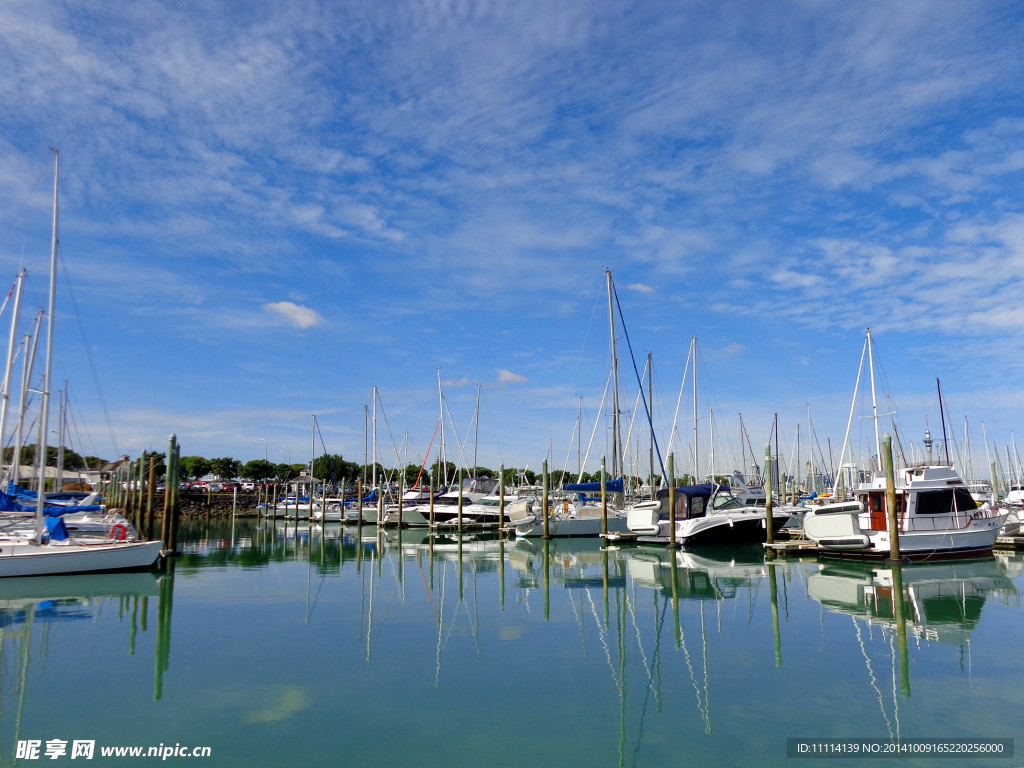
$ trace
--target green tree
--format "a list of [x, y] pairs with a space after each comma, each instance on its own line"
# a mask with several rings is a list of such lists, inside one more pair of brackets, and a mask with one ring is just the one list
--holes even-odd
[[263, 481], [276, 477], [276, 465], [266, 460], [257, 459], [245, 463], [239, 470], [239, 475], [254, 481]]
[[313, 465], [313, 473], [315, 477], [328, 483], [333, 483], [337, 485], [342, 485], [358, 477], [361, 468], [353, 462], [345, 461], [341, 455], [326, 454], [315, 458]]
[[[65, 468], [74, 470], [86, 468], [84, 459], [79, 454], [65, 447], [63, 449]], [[36, 444], [22, 446], [20, 463], [24, 465], [31, 465], [35, 463], [36, 453]], [[59, 450], [56, 446], [47, 446], [47, 466], [57, 466]], [[3, 454], [4, 461], [9, 463], [14, 451], [13, 447], [6, 447]]]
[[438, 488], [444, 481], [447, 476], [448, 482], [452, 482], [456, 475], [456, 466], [453, 462], [445, 461], [443, 469], [441, 465], [440, 458], [433, 463], [430, 469], [430, 476], [434, 488]]
[[109, 462], [105, 459], [90, 455], [83, 458], [84, 462], [86, 463], [86, 467], [91, 470], [97, 470], [101, 467]]
[[182, 476], [185, 478], [197, 479], [210, 473], [211, 469], [211, 463], [208, 459], [198, 456], [184, 456], [180, 458], [179, 466]]
[[239, 473], [242, 465], [239, 461], [229, 457], [223, 457], [210, 460], [210, 471], [215, 475], [223, 480], [227, 480], [236, 477]]
[[278, 481], [287, 481], [299, 476], [302, 466], [303, 465], [291, 465], [282, 463], [275, 465], [275, 476]]

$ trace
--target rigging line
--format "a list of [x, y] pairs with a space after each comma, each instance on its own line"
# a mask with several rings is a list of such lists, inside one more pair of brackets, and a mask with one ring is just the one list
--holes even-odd
[[21, 219], [22, 214], [26, 207], [29, 200], [40, 187], [44, 180], [47, 180], [51, 170], [44, 169], [25, 193], [17, 209], [7, 222], [7, 225], [0, 237], [0, 248], [4, 245], [7, 238], [14, 233], [14, 224]]
[[378, 400], [382, 416], [383, 416], [387, 430], [396, 458], [396, 466], [401, 460], [401, 453], [396, 445], [386, 413], [378, 391]]
[[[630, 354], [631, 360], [637, 380], [640, 382], [641, 378], [636, 363], [628, 333], [625, 323], [617, 292], [613, 282], [612, 288], [622, 327], [624, 337], [626, 341]], [[640, 386], [641, 397], [643, 401], [656, 452], [663, 477], [667, 477], [660, 449], [655, 438], [650, 406], [647, 402], [643, 390], [642, 382]]]
[[5, 311], [9, 302], [12, 297], [14, 292], [17, 285], [17, 279], [9, 291], [4, 300], [2, 305], [0, 305], [0, 316], [2, 316], [4, 311]]
[[[580, 368], [584, 357], [584, 352], [588, 345], [597, 311], [604, 297], [604, 280], [602, 279], [600, 288], [597, 295], [591, 314], [583, 341], [576, 358], [575, 365], [570, 382], [570, 386], [572, 390], [578, 389], [577, 385]], [[566, 407], [563, 406], [562, 411], [559, 417], [559, 430], [565, 417]]]
[[120, 455], [121, 451], [118, 446], [109, 409], [102, 389], [91, 346], [78, 307], [67, 266], [62, 256], [62, 249], [58, 244], [58, 253], [61, 257], [60, 261], [65, 277], [65, 282], [83, 342], [83, 346], [87, 359], [111, 441], [112, 446], [116, 455]]

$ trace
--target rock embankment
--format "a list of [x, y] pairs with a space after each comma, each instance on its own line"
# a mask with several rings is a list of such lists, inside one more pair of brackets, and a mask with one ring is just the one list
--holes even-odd
[[[258, 516], [257, 506], [260, 501], [255, 493], [239, 493], [236, 502], [232, 494], [224, 493], [216, 493], [210, 494], [202, 493], [183, 492], [179, 495], [181, 518], [198, 518], [206, 516], [215, 517], [230, 517], [234, 506], [237, 516]], [[156, 493], [154, 499], [154, 512], [159, 515], [164, 507], [164, 494]]]

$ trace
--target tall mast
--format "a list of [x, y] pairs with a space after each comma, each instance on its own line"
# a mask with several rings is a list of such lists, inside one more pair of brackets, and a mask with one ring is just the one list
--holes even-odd
[[690, 354], [693, 360], [693, 435], [694, 483], [700, 483], [699, 467], [698, 438], [697, 403], [696, 350], [696, 337], [692, 337], [691, 341]]
[[56, 299], [56, 288], [58, 232], [59, 151], [51, 148], [55, 155], [55, 168], [53, 202], [53, 214], [49, 293], [46, 338], [46, 353], [44, 373], [41, 391], [41, 408], [39, 430], [37, 443], [38, 483], [36, 521], [37, 525], [36, 538], [40, 538], [45, 504], [45, 485], [49, 412], [49, 401], [53, 346], [54, 318]]
[[21, 455], [23, 443], [25, 417], [27, 406], [27, 398], [38, 345], [39, 334], [44, 310], [39, 310], [36, 315], [31, 334], [26, 334], [23, 340], [24, 356], [22, 374], [22, 383], [18, 411], [18, 418], [15, 432], [12, 468], [9, 477], [16, 484], [20, 483]]
[[374, 385], [372, 389], [372, 395], [373, 399], [372, 406], [371, 438], [372, 472], [371, 479], [372, 487], [376, 489], [377, 485], [377, 441], [376, 418], [377, 392], [377, 387]]
[[620, 470], [620, 457], [619, 453], [621, 442], [620, 436], [619, 409], [616, 342], [613, 307], [613, 293], [612, 274], [610, 269], [606, 269], [610, 333], [610, 343], [613, 389], [613, 429], [612, 452], [612, 477], [618, 477]]
[[882, 455], [878, 419], [873, 359], [874, 358], [872, 340], [870, 328], [866, 330], [866, 342], [869, 366], [872, 400], [872, 410], [875, 434], [876, 450], [876, 456], [879, 463], [877, 468], [881, 469], [881, 459]]
[[440, 368], [436, 368], [438, 383], [439, 407], [440, 429], [439, 456], [438, 479], [438, 484], [447, 486], [447, 466], [445, 450], [444, 425], [444, 408]]
[[654, 497], [654, 485], [653, 481], [654, 469], [654, 443], [653, 420], [653, 394], [652, 390], [653, 374], [652, 353], [648, 351], [647, 360], [648, 392], [648, 417], [651, 428], [649, 450], [649, 487], [652, 500]]
[[[8, 343], [7, 359], [4, 373], [2, 394], [0, 393], [0, 441], [0, 448], [4, 443], [8, 408], [10, 399], [11, 381], [15, 350], [23, 281], [27, 271], [23, 267], [16, 278], [14, 301]], [[12, 454], [12, 465], [15, 459]]]
[[578, 463], [577, 474], [578, 478], [582, 475], [582, 462], [581, 443], [582, 421], [582, 410], [583, 398], [581, 395], [579, 402], [579, 407], [577, 425], [577, 459]]
[[475, 420], [474, 454], [473, 465], [473, 473], [475, 474], [476, 467], [478, 466], [478, 459], [477, 454], [479, 431], [479, 415], [480, 403], [481, 385], [478, 383], [478, 389], [476, 405]]

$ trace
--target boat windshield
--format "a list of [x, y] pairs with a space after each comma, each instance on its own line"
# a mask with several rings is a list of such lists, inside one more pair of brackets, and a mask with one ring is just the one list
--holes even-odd
[[743, 509], [744, 505], [731, 495], [718, 493], [713, 500], [712, 507], [715, 511], [730, 510], [736, 510]]

